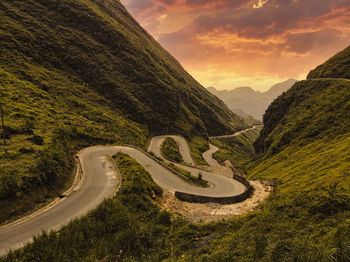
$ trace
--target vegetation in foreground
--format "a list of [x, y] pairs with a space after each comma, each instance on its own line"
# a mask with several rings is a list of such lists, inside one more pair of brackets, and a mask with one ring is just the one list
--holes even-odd
[[[149, 175], [145, 178], [146, 171], [125, 155], [119, 155], [117, 161], [125, 180], [122, 190], [116, 199], [106, 201], [95, 211], [83, 218], [72, 222], [58, 233], [45, 234], [39, 237], [22, 251], [17, 251], [2, 261], [30, 261], [34, 260], [49, 261], [95, 261], [99, 260], [112, 261], [118, 259], [122, 261], [264, 261], [329, 261], [348, 262], [350, 257], [350, 166], [349, 155], [344, 153], [350, 151], [350, 133], [346, 129], [329, 126], [326, 121], [310, 121], [313, 130], [320, 134], [312, 139], [308, 136], [303, 140], [304, 129], [299, 129], [292, 133], [298, 140], [291, 139], [289, 144], [284, 146], [277, 152], [265, 153], [251, 165], [248, 176], [255, 179], [274, 179], [277, 185], [275, 192], [270, 196], [269, 201], [261, 205], [258, 209], [244, 217], [234, 218], [215, 223], [195, 225], [190, 224], [159, 209], [153, 197], [159, 196], [160, 192], [150, 179]], [[295, 119], [292, 115], [298, 115], [301, 122], [303, 117], [308, 118], [313, 109], [306, 104], [313, 103], [316, 97], [321, 97], [328, 89], [315, 89], [314, 96], [308, 98], [302, 103], [307, 107], [299, 107], [300, 103], [291, 106], [282, 118], [277, 130], [273, 131], [274, 136], [267, 136], [275, 144], [280, 138], [279, 134], [290, 127]], [[332, 83], [338, 87], [333, 95], [343, 95], [341, 86], [348, 83]], [[333, 104], [336, 112], [343, 109], [342, 99], [337, 99], [341, 104]], [[312, 114], [316, 119], [325, 116], [320, 110], [319, 114]], [[332, 129], [332, 136], [322, 136], [324, 132], [328, 134], [328, 128]], [[276, 111], [270, 110], [270, 114], [280, 112], [280, 108], [276, 107]], [[305, 90], [314, 82], [305, 82]], [[320, 99], [325, 107], [328, 100]], [[266, 121], [264, 128], [271, 128]], [[123, 255], [119, 258], [121, 248]]]
[[244, 217], [233, 218], [227, 221], [202, 225], [189, 224], [159, 209], [152, 197], [161, 194], [142, 167], [124, 155], [117, 156], [125, 181], [122, 190], [116, 199], [107, 200], [101, 206], [84, 218], [72, 222], [58, 233], [47, 233], [35, 239], [33, 243], [1, 260], [6, 261], [111, 261], [115, 260], [130, 261], [295, 261], [331, 261], [346, 262], [350, 260], [350, 160], [347, 152], [350, 152], [349, 108], [350, 98], [350, 84], [346, 81], [325, 81], [312, 80], [300, 82], [272, 103], [264, 117], [264, 128], [255, 145], [261, 157], [248, 165], [250, 178], [274, 179], [278, 187], [268, 200], [258, 209]]
[[[181, 174], [180, 178], [184, 180], [186, 182], [197, 186], [204, 187], [209, 187], [208, 181], [202, 179], [202, 174], [198, 172], [198, 176], [195, 176], [191, 174], [192, 173], [178, 166], [171, 163], [169, 164], [167, 164], [170, 168], [180, 173]], [[176, 172], [175, 174], [177, 175]]]
[[211, 229], [211, 225], [196, 225], [190, 224], [178, 217], [174, 217], [169, 213], [160, 209], [157, 204], [156, 199], [162, 195], [162, 189], [154, 183], [149, 173], [140, 165], [126, 154], [117, 153], [116, 161], [123, 178], [123, 185], [115, 198], [106, 200], [95, 210], [82, 218], [73, 220], [58, 232], [45, 232], [40, 236], [35, 238], [33, 243], [28, 245], [24, 249], [16, 251], [1, 259], [2, 262], [25, 261], [102, 261], [159, 261], [171, 258], [180, 259], [180, 254], [190, 246], [194, 246], [198, 238], [208, 235]]
[[[23, 81], [14, 75], [7, 72], [0, 68], [0, 94], [4, 109], [5, 131], [8, 153], [4, 155], [4, 150], [2, 144], [0, 155], [0, 224], [8, 219], [13, 218], [33, 209], [36, 205], [44, 204], [64, 191], [71, 182], [74, 165], [74, 153], [84, 147], [100, 144], [127, 143], [142, 147], [146, 144], [148, 134], [145, 128], [127, 119], [110, 107], [107, 100], [88, 88], [76, 84], [58, 74], [46, 72], [38, 72], [37, 78], [61, 81], [60, 88], [49, 91], [45, 91], [39, 86], [27, 81]], [[4, 136], [2, 129], [0, 133], [1, 143]]]
[[177, 143], [173, 138], [167, 137], [162, 144], [161, 149], [162, 154], [168, 159], [174, 162], [181, 163], [183, 162], [183, 159], [181, 154], [179, 150], [179, 147]]
[[[328, 141], [318, 141], [303, 148], [289, 148], [255, 168], [251, 176], [255, 178], [271, 178], [271, 174], [276, 174], [278, 186], [276, 191], [264, 205], [247, 216], [214, 223], [199, 225], [189, 224], [180, 218], [172, 216], [168, 213], [160, 210], [154, 199], [161, 194], [161, 190], [152, 182], [149, 174], [133, 160], [123, 154], [118, 154], [117, 161], [125, 182], [117, 198], [105, 201], [101, 206], [84, 218], [73, 221], [58, 233], [45, 233], [24, 249], [11, 254], [2, 261], [88, 261], [257, 261], [348, 261], [350, 256], [350, 217], [349, 174], [344, 173], [350, 169], [344, 160], [343, 150], [350, 150], [349, 136], [341, 136], [331, 144], [328, 151], [319, 151], [319, 147], [329, 145]], [[323, 159], [317, 170], [309, 164], [318, 160]], [[334, 171], [333, 163], [339, 167]], [[315, 172], [314, 176], [309, 176], [310, 172]], [[293, 160], [299, 157], [300, 163]], [[342, 179], [343, 183], [336, 183]]]

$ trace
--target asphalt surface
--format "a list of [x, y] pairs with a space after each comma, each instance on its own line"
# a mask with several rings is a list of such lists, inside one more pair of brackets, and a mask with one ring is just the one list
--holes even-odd
[[[208, 164], [210, 166], [220, 166], [220, 164], [213, 158], [213, 154], [219, 150], [220, 149], [210, 143], [209, 144], [209, 150], [205, 151], [202, 155], [204, 159]], [[209, 138], [212, 138], [218, 139], [222, 138], [235, 137], [241, 135], [241, 134], [253, 129], [254, 129], [260, 126], [258, 125], [256, 125], [252, 127], [241, 131], [236, 132], [233, 134], [229, 135], [217, 136], [213, 136]]]
[[252, 127], [247, 129], [236, 132], [233, 134], [228, 135], [216, 136], [209, 137], [210, 139], [214, 138], [212, 139], [220, 138], [218, 139], [223, 138], [235, 137], [241, 135], [241, 134], [253, 129], [257, 128], [258, 127], [263, 125], [256, 125]]
[[[230, 196], [242, 193], [246, 189], [243, 185], [235, 180], [224, 177], [217, 176], [213, 174], [193, 168], [185, 167], [197, 175], [200, 171], [203, 175], [203, 178], [215, 186], [208, 188], [204, 188], [191, 185], [185, 182], [143, 152], [137, 149], [125, 146], [97, 146], [84, 149], [79, 156], [84, 177], [79, 189], [50, 208], [24, 221], [0, 229], [0, 255], [4, 255], [11, 249], [16, 249], [21, 247], [32, 240], [33, 236], [41, 234], [42, 230], [50, 231], [48, 230], [58, 229], [72, 219], [84, 215], [89, 211], [93, 209], [106, 198], [112, 196], [116, 191], [116, 175], [112, 166], [107, 160], [106, 155], [118, 152], [123, 152], [128, 154], [141, 164], [149, 172], [156, 183], [163, 188], [173, 192], [178, 191], [205, 196], [222, 197]], [[188, 160], [188, 156], [189, 152], [183, 156]]]
[[185, 163], [195, 166], [195, 163], [191, 155], [191, 151], [186, 140], [183, 137], [174, 135], [165, 135], [163, 136], [159, 136], [153, 137], [148, 148], [148, 151], [154, 153], [158, 156], [163, 157], [161, 153], [161, 148], [162, 144], [167, 137], [172, 138], [176, 141], [179, 147], [179, 151], [182, 156]]
[[165, 159], [161, 153], [161, 147], [162, 143], [166, 137], [170, 137], [174, 138], [177, 142], [179, 146], [179, 150], [182, 155], [185, 162], [191, 162], [194, 167], [190, 167], [186, 165], [182, 165], [177, 163], [172, 163], [188, 171], [193, 175], [197, 177], [200, 172], [202, 174], [202, 178], [210, 183], [212, 187], [205, 188], [191, 185], [185, 182], [181, 179], [175, 176], [179, 181], [177, 185], [175, 190], [174, 185], [172, 181], [173, 191], [178, 191], [202, 196], [217, 197], [228, 197], [240, 194], [245, 191], [245, 186], [237, 181], [232, 179], [214, 174], [210, 172], [199, 169], [194, 166], [194, 162], [191, 156], [190, 150], [186, 140], [182, 137], [178, 136], [163, 136], [153, 137], [148, 148], [148, 151], [153, 153], [162, 158], [167, 162], [172, 162]]
[[[113, 195], [116, 191], [116, 175], [112, 166], [107, 160], [106, 155], [113, 154], [118, 151], [126, 153], [137, 160], [152, 176], [155, 182], [162, 187], [172, 191], [180, 191], [194, 194], [217, 197], [223, 197], [236, 195], [244, 192], [245, 188], [242, 184], [232, 179], [215, 175], [211, 173], [186, 166], [180, 165], [181, 167], [190, 171], [194, 174], [202, 173], [204, 179], [210, 182], [214, 186], [209, 188], [203, 188], [190, 185], [179, 178], [166, 169], [157, 162], [139, 150], [130, 147], [116, 146], [99, 146], [87, 148], [80, 152], [79, 157], [82, 166], [83, 178], [78, 190], [74, 191], [68, 196], [59, 201], [54, 205], [42, 212], [7, 226], [0, 227], [0, 255], [4, 255], [11, 249], [16, 249], [21, 247], [32, 240], [32, 236], [39, 235], [44, 230], [48, 231], [58, 229], [69, 222], [71, 219], [79, 217], [98, 206], [104, 199]], [[196, 165], [193, 160], [187, 143], [184, 138], [177, 136], [168, 136], [173, 138], [178, 142], [180, 151], [183, 156], [184, 161], [192, 165]], [[166, 136], [152, 138], [149, 150], [161, 157], [160, 147]], [[205, 159], [209, 165], [215, 166], [219, 164], [212, 157], [213, 152], [217, 150], [212, 144], [209, 149], [205, 154]], [[231, 135], [211, 137], [218, 138], [237, 136], [251, 129], [247, 129]], [[341, 80], [350, 81], [349, 79], [324, 78], [308, 79], [311, 80]]]
[[202, 155], [204, 159], [208, 164], [210, 166], [217, 167], [221, 165], [213, 158], [213, 154], [219, 150], [219, 148], [209, 143], [209, 150], [205, 151]]
[[16, 249], [31, 241], [32, 237], [39, 234], [44, 230], [58, 229], [72, 219], [83, 215], [95, 207], [102, 202], [104, 198], [110, 196], [115, 192], [116, 178], [111, 165], [105, 157], [106, 153], [115, 152], [115, 150], [102, 151], [98, 148], [93, 147], [81, 151], [79, 158], [81, 162], [82, 168], [84, 175], [79, 189], [60, 201], [50, 208], [24, 221], [5, 227], [0, 227], [0, 255], [4, 254], [10, 249]]

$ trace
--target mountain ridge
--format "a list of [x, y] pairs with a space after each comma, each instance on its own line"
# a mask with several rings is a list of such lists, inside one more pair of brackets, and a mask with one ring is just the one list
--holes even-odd
[[264, 92], [254, 90], [250, 87], [240, 87], [230, 90], [218, 90], [213, 87], [208, 87], [207, 90], [214, 94], [224, 101], [227, 105], [233, 112], [237, 113], [241, 110], [258, 120], [262, 120], [262, 117], [269, 104], [276, 98], [291, 87], [297, 80], [291, 79], [282, 82], [274, 85]]

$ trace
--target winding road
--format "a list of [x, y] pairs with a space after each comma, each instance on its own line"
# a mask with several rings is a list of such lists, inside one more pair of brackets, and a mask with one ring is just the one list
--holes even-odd
[[[153, 158], [145, 152], [135, 148], [127, 146], [96, 146], [87, 148], [78, 153], [78, 157], [81, 164], [82, 174], [82, 180], [78, 188], [76, 188], [67, 196], [48, 208], [38, 213], [11, 224], [0, 227], [0, 255], [4, 255], [11, 249], [16, 249], [21, 247], [32, 240], [33, 236], [38, 235], [44, 230], [48, 231], [58, 229], [72, 219], [84, 215], [89, 211], [93, 209], [106, 198], [111, 196], [116, 192], [117, 180], [120, 180], [120, 175], [115, 172], [114, 164], [108, 161], [107, 155], [122, 152], [128, 154], [141, 164], [149, 172], [156, 183], [163, 188], [173, 192], [178, 191], [194, 194], [212, 197], [227, 197], [244, 192], [245, 186], [235, 180], [220, 176], [192, 167], [185, 166], [183, 167], [194, 174], [203, 173], [203, 178], [215, 186], [207, 188], [194, 186], [185, 182], [163, 166]], [[179, 143], [181, 152], [185, 161], [190, 164], [194, 164], [192, 157], [186, 140], [180, 137], [174, 136]], [[154, 138], [155, 143], [151, 144], [157, 152], [160, 152], [159, 138]]]
[[[181, 179], [174, 175], [172, 175], [178, 179], [177, 183], [172, 182], [173, 189], [169, 189], [172, 191], [177, 191], [201, 196], [214, 197], [229, 197], [243, 193], [246, 189], [244, 185], [237, 181], [230, 178], [225, 177], [217, 175], [203, 169], [199, 169], [195, 167], [195, 163], [191, 155], [190, 149], [186, 141], [183, 137], [174, 135], [166, 135], [162, 136], [153, 137], [148, 147], [148, 151], [151, 152], [164, 159], [164, 161], [170, 163], [170, 161], [164, 158], [161, 152], [161, 146], [164, 141], [166, 137], [170, 137], [174, 139], [179, 146], [179, 150], [182, 155], [185, 162], [193, 165], [193, 167], [176, 163], [172, 163], [179, 167], [188, 171], [193, 175], [197, 177], [200, 172], [202, 174], [202, 178], [214, 186], [206, 188], [191, 185], [185, 182]], [[176, 190], [174, 187], [176, 184]]]
[[210, 166], [212, 166], [217, 167], [221, 165], [217, 162], [217, 160], [213, 158], [213, 154], [219, 150], [219, 148], [210, 143], [209, 144], [209, 149], [202, 154], [202, 155], [204, 159], [208, 164]]
[[166, 135], [162, 136], [157, 136], [152, 138], [147, 151], [155, 153], [158, 157], [164, 158], [163, 157], [161, 153], [161, 148], [164, 141], [166, 137], [172, 138], [176, 141], [179, 147], [179, 151], [183, 158], [184, 162], [194, 166], [196, 164], [195, 163], [191, 155], [191, 151], [186, 140], [183, 137], [175, 135]]
[[[219, 148], [210, 143], [209, 144], [209, 150], [205, 151], [202, 155], [204, 159], [208, 164], [210, 166], [220, 166], [220, 164], [213, 158], [213, 154], [219, 150]], [[211, 139], [217, 139], [224, 138], [235, 137], [240, 135], [251, 130], [258, 128], [261, 125], [256, 125], [252, 127], [241, 131], [235, 132], [235, 133], [230, 135], [216, 136], [208, 137]]]
[[[188, 184], [164, 167], [158, 162], [144, 152], [135, 148], [124, 146], [97, 146], [83, 149], [78, 155], [82, 170], [81, 174], [82, 178], [78, 187], [74, 187], [70, 194], [56, 202], [42, 211], [34, 213], [13, 223], [0, 227], [0, 256], [5, 254], [11, 249], [16, 249], [31, 241], [33, 236], [40, 234], [44, 230], [51, 230], [58, 229], [72, 219], [84, 215], [89, 211], [93, 209], [106, 198], [112, 196], [116, 191], [116, 186], [120, 185], [120, 175], [115, 172], [114, 163], [108, 161], [107, 155], [119, 152], [127, 153], [138, 161], [149, 172], [156, 183], [163, 188], [173, 191], [181, 191], [199, 195], [217, 197], [224, 197], [241, 194], [246, 189], [242, 184], [234, 180], [192, 167], [179, 165], [193, 174], [203, 173], [203, 178], [215, 186], [207, 188], [202, 188]], [[176, 140], [179, 145], [180, 152], [183, 156], [184, 161], [192, 166], [196, 165], [191, 156], [191, 152], [185, 139], [178, 136], [169, 136]], [[149, 151], [153, 151], [157, 155], [161, 157], [160, 147], [166, 136], [162, 136], [153, 138], [149, 147]], [[210, 166], [220, 166], [211, 155], [219, 149], [210, 144], [210, 149], [203, 154], [204, 158]], [[211, 137], [212, 138], [220, 138], [236, 136], [251, 129], [247, 129], [231, 135]], [[326, 80], [342, 80], [349, 81], [349, 79], [319, 78], [321, 79], [308, 79], [309, 81]]]
[[106, 154], [116, 152], [110, 148], [107, 150], [102, 150], [97, 146], [82, 150], [78, 155], [81, 163], [83, 177], [79, 189], [73, 190], [71, 194], [57, 202], [56, 204], [37, 214], [33, 215], [14, 223], [0, 227], [0, 255], [4, 255], [9, 249], [15, 249], [20, 247], [31, 240], [34, 235], [38, 235], [44, 230], [49, 230], [58, 229], [63, 225], [67, 223], [72, 219], [83, 215], [101, 203], [103, 199], [112, 195], [115, 193], [116, 179], [112, 164], [107, 161]]

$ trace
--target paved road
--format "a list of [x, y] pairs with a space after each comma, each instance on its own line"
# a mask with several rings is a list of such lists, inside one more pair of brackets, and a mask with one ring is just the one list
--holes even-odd
[[[209, 150], [205, 151], [202, 155], [204, 159], [208, 164], [210, 166], [220, 166], [220, 164], [213, 158], [213, 154], [219, 150], [220, 149], [210, 143], [209, 144]], [[256, 125], [252, 127], [235, 133], [230, 135], [217, 136], [209, 137], [212, 138], [216, 138], [214, 139], [220, 138], [218, 139], [222, 138], [233, 137], [241, 135], [243, 133], [247, 132], [260, 126], [262, 125]]]
[[[213, 174], [213, 173], [196, 168], [183, 165], [176, 163], [172, 163], [188, 171], [193, 175], [197, 177], [200, 172], [202, 174], [202, 178], [214, 186], [213, 187], [205, 188], [200, 187], [191, 185], [178, 178], [182, 183], [179, 183], [176, 190], [181, 192], [204, 196], [217, 197], [228, 197], [236, 195], [243, 193], [246, 189], [244, 185], [233, 179]], [[172, 162], [165, 159], [164, 158], [161, 153], [161, 147], [162, 143], [166, 137], [172, 137], [178, 142], [179, 146], [179, 150], [182, 155], [185, 162], [190, 162], [193, 166], [195, 163], [191, 156], [190, 150], [186, 140], [182, 137], [178, 136], [165, 136], [153, 137], [149, 146], [148, 151], [153, 153], [162, 158], [167, 162]]]
[[[242, 193], [245, 189], [243, 185], [235, 180], [224, 177], [218, 176], [208, 172], [185, 166], [180, 166], [190, 171], [194, 174], [202, 173], [204, 179], [212, 183], [215, 187], [206, 188], [202, 188], [190, 185], [179, 178], [166, 169], [157, 162], [139, 150], [130, 147], [118, 146], [99, 146], [85, 149], [79, 153], [79, 157], [82, 167], [84, 178], [80, 186], [79, 190], [75, 191], [48, 209], [19, 223], [15, 223], [9, 226], [0, 228], [0, 255], [4, 255], [9, 249], [16, 249], [31, 241], [32, 236], [40, 234], [44, 230], [58, 229], [72, 219], [84, 215], [90, 210], [94, 208], [106, 198], [114, 194], [116, 190], [116, 175], [111, 165], [107, 160], [106, 155], [120, 151], [128, 154], [144, 166], [158, 185], [171, 191], [179, 191], [194, 194], [217, 197], [222, 197], [231, 196]], [[193, 160], [187, 143], [184, 138], [176, 136], [169, 136], [174, 138], [179, 144], [180, 152], [183, 156], [185, 162], [195, 165]], [[160, 146], [165, 137], [155, 137], [150, 144], [150, 150], [160, 156]], [[251, 129], [249, 129], [235, 133], [234, 135], [211, 137], [218, 138], [236, 136]], [[324, 78], [322, 79], [309, 79], [312, 80], [341, 80], [350, 81], [349, 79], [342, 79]], [[207, 160], [210, 165], [216, 165], [217, 163], [213, 158]], [[216, 150], [212, 144], [209, 150], [213, 151]], [[209, 151], [206, 155], [212, 155]]]
[[208, 137], [211, 139], [222, 138], [235, 137], [241, 135], [241, 134], [253, 129], [257, 128], [258, 127], [263, 125], [254, 125], [253, 127], [240, 131], [236, 132], [233, 134], [228, 135], [216, 136]]
[[96, 207], [105, 198], [112, 195], [115, 192], [116, 178], [110, 163], [107, 160], [105, 156], [107, 152], [115, 152], [115, 150], [103, 151], [93, 147], [83, 150], [79, 155], [81, 162], [83, 171], [85, 175], [79, 189], [60, 201], [55, 205], [47, 210], [20, 223], [15, 224], [8, 227], [1, 227], [0, 232], [0, 255], [3, 255], [7, 250], [19, 248], [31, 240], [33, 235], [38, 235], [43, 230], [57, 229], [74, 218], [85, 214], [90, 210]]
[[174, 139], [177, 143], [179, 147], [179, 151], [183, 158], [184, 162], [190, 164], [194, 166], [195, 164], [191, 154], [191, 151], [186, 140], [183, 137], [174, 135], [165, 135], [163, 136], [159, 136], [153, 137], [148, 148], [148, 151], [154, 153], [158, 156], [163, 157], [161, 153], [161, 147], [165, 139], [165, 138], [169, 137]]
[[216, 167], [221, 165], [216, 161], [217, 160], [213, 158], [213, 154], [219, 150], [219, 148], [209, 143], [209, 150], [205, 151], [202, 155], [204, 159], [208, 164], [210, 166]]
[[33, 235], [38, 235], [44, 230], [58, 229], [72, 219], [84, 215], [90, 210], [94, 208], [106, 198], [114, 194], [116, 190], [116, 175], [111, 165], [106, 158], [106, 154], [113, 154], [117, 152], [123, 152], [128, 154], [139, 162], [151, 174], [154, 181], [160, 186], [171, 191], [179, 191], [187, 193], [216, 197], [224, 197], [242, 193], [245, 189], [243, 185], [232, 179], [216, 176], [210, 173], [193, 168], [187, 168], [195, 173], [200, 171], [203, 175], [203, 179], [207, 180], [216, 186], [208, 188], [202, 188], [188, 184], [165, 168], [156, 161], [141, 151], [137, 149], [125, 146], [98, 146], [85, 149], [79, 155], [85, 179], [78, 190], [49, 209], [29, 219], [17, 224], [7, 227], [0, 228], [0, 255], [4, 255], [9, 249], [15, 249], [22, 246], [31, 240]]

